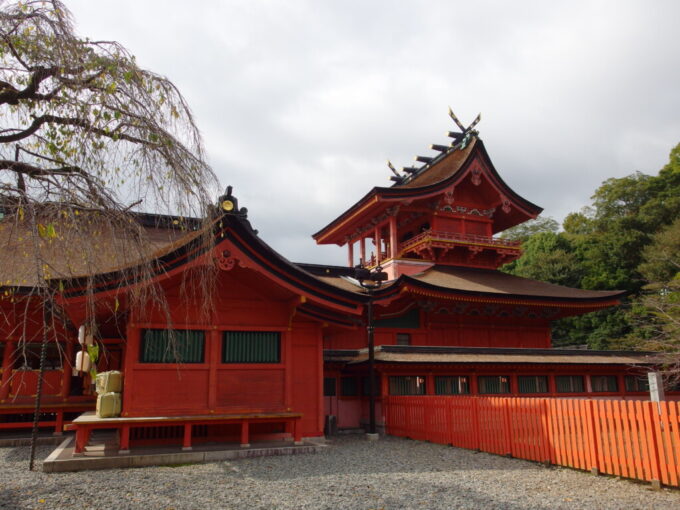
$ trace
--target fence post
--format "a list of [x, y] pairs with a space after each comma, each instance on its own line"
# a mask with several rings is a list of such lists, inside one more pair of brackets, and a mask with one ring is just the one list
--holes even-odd
[[471, 405], [472, 413], [472, 418], [473, 426], [474, 434], [473, 432], [474, 442], [474, 449], [480, 450], [480, 425], [481, 427], [479, 416], [478, 401], [478, 397], [472, 397], [472, 407]]
[[660, 490], [661, 484], [659, 450], [659, 442], [662, 438], [659, 429], [659, 418], [657, 404], [654, 402], [644, 402], [646, 409], [645, 416], [646, 434], [649, 447], [650, 459], [650, 464], [652, 475], [651, 485], [653, 489]]
[[597, 429], [595, 421], [595, 413], [592, 399], [590, 399], [586, 402], [587, 420], [586, 418], [587, 426], [587, 435], [589, 444], [590, 470], [592, 474], [597, 475], [600, 473], [601, 468], [599, 464], [599, 456], [598, 452], [599, 450]]
[[506, 456], [512, 457], [512, 433], [510, 423], [510, 407], [509, 402], [512, 399], [510, 398], [501, 399], [503, 410], [503, 427], [505, 438], [505, 442]]

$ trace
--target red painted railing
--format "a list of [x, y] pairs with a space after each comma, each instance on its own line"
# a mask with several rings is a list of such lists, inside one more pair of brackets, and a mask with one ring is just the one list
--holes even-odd
[[438, 397], [390, 396], [383, 399], [387, 434], [505, 455], [530, 460], [555, 464], [642, 480], [662, 483], [671, 486], [680, 486], [680, 404], [676, 402], [660, 402], [608, 400], [480, 397]]
[[459, 242], [463, 244], [480, 244], [509, 249], [519, 249], [522, 242], [472, 234], [467, 234], [443, 231], [427, 230], [400, 244], [400, 251], [403, 253], [407, 252], [418, 244], [424, 241], [428, 241], [432, 242], [441, 241]]

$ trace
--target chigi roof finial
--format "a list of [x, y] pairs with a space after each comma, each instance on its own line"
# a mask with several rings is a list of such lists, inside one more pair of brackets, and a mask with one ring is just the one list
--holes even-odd
[[435, 156], [415, 156], [415, 161], [425, 164], [419, 167], [403, 167], [400, 174], [388, 159], [387, 165], [394, 175], [390, 176], [390, 180], [394, 181], [396, 185], [400, 185], [405, 184], [423, 172], [428, 168], [442, 159], [448, 154], [454, 151], [465, 149], [472, 139], [474, 137], [478, 135], [478, 131], [474, 129], [481, 119], [481, 113], [477, 115], [473, 122], [467, 127], [466, 128], [449, 106], [448, 113], [460, 131], [447, 131], [447, 136], [453, 139], [450, 145], [446, 145], [434, 144], [430, 145], [430, 149], [440, 152]]

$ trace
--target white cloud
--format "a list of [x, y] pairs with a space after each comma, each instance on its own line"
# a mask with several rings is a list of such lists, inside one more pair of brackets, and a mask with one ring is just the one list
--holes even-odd
[[664, 165], [670, 148], [680, 141], [680, 53], [675, 26], [680, 18], [680, 4], [673, 1], [533, 1], [429, 2], [357, 1], [329, 2], [305, 1], [133, 1], [99, 2], [69, 0], [79, 33], [93, 37], [120, 40], [144, 66], [171, 77], [186, 97], [203, 132], [209, 158], [224, 185], [231, 184], [265, 240], [292, 260], [345, 263], [344, 249], [315, 246], [310, 236], [376, 185], [389, 185], [386, 158], [399, 167], [410, 164], [415, 154], [427, 154], [427, 145], [445, 141], [443, 132], [452, 127], [445, 110], [450, 103], [465, 123], [482, 111], [481, 135], [502, 177], [520, 194], [545, 208], [545, 214], [559, 218], [587, 204], [590, 196], [602, 180], [638, 170], [652, 174]]

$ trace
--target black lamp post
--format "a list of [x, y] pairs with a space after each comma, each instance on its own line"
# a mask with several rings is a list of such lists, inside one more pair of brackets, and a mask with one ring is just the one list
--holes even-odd
[[375, 359], [373, 313], [373, 291], [379, 288], [387, 278], [387, 274], [382, 271], [382, 267], [379, 265], [372, 270], [374, 271], [359, 266], [355, 268], [355, 276], [362, 288], [366, 289], [369, 299], [367, 305], [367, 326], [368, 348], [369, 374], [368, 380], [369, 402], [369, 434], [376, 434], [375, 403]]

